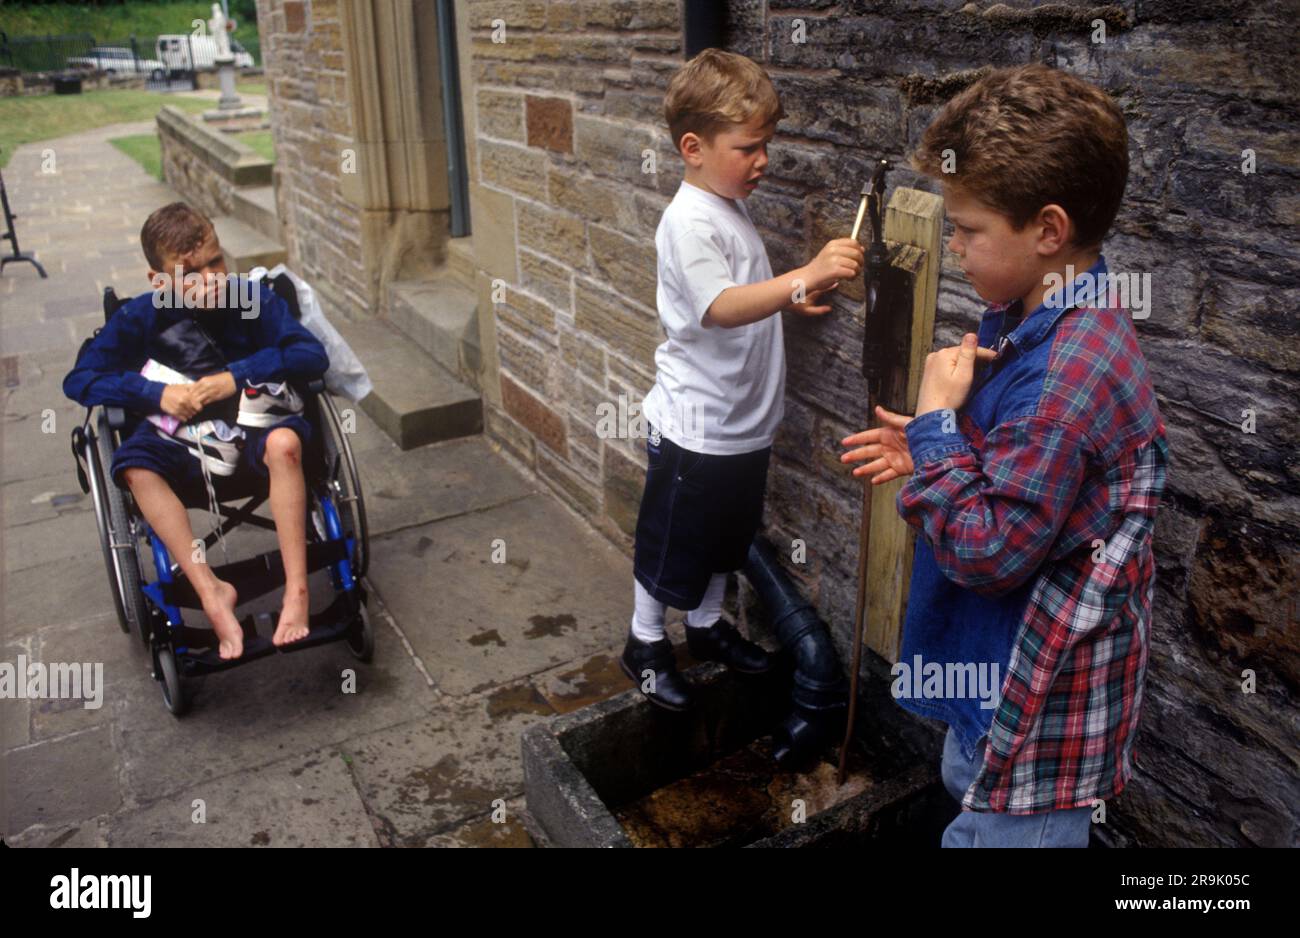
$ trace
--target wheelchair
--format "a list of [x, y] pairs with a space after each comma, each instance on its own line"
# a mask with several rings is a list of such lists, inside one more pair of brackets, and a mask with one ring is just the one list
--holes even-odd
[[[358, 471], [339, 411], [321, 379], [295, 387], [304, 401], [304, 416], [312, 426], [312, 439], [302, 453], [308, 508], [307, 573], [327, 568], [336, 597], [328, 607], [310, 615], [308, 636], [277, 648], [269, 639], [275, 625], [269, 613], [239, 619], [244, 633], [244, 655], [227, 661], [219, 657], [215, 633], [207, 625], [196, 627], [185, 623], [181, 610], [202, 608], [194, 589], [140, 513], [129, 491], [117, 487], [108, 473], [115, 450], [144, 418], [118, 407], [89, 407], [84, 422], [73, 429], [71, 443], [81, 489], [91, 496], [117, 619], [123, 632], [136, 634], [151, 652], [153, 677], [160, 682], [165, 707], [178, 718], [189, 709], [185, 679], [233, 668], [276, 653], [291, 653], [343, 640], [354, 657], [364, 663], [373, 657], [374, 633], [366, 607], [367, 595], [362, 581], [369, 563], [369, 540], [364, 501]], [[213, 478], [221, 524], [204, 538], [205, 551], [233, 529], [245, 524], [274, 531], [273, 519], [256, 511], [270, 496], [266, 480], [237, 475]], [[283, 568], [279, 549], [213, 568], [216, 575], [237, 588], [240, 606], [283, 585]], [[268, 283], [286, 301], [295, 318], [302, 318], [291, 278], [283, 274]], [[177, 492], [186, 509], [209, 509], [206, 492]], [[125, 303], [109, 286], [103, 293], [105, 323]], [[156, 580], [148, 583], [143, 576], [142, 555], [152, 559]]]

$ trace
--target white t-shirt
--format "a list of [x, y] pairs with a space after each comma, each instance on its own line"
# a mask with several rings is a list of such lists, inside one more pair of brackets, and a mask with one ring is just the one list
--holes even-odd
[[680, 447], [697, 452], [726, 455], [756, 451], [771, 445], [783, 414], [785, 367], [781, 313], [777, 312], [761, 321], [730, 329], [702, 322], [710, 305], [724, 289], [772, 279], [773, 274], [764, 245], [742, 201], [727, 199], [683, 181], [660, 221], [655, 235], [658, 259], [657, 308], [668, 338], [656, 350], [657, 381], [643, 402], [643, 414], [656, 429]]

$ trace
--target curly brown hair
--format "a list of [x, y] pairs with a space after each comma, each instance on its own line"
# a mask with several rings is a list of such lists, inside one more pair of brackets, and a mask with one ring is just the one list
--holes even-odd
[[777, 93], [769, 77], [759, 65], [745, 56], [710, 47], [700, 52], [673, 75], [665, 97], [664, 116], [675, 147], [679, 148], [683, 134], [692, 132], [708, 143], [720, 132], [759, 118], [763, 125], [779, 122], [785, 115]]
[[911, 162], [916, 171], [954, 185], [1010, 218], [1018, 231], [1047, 204], [1060, 204], [1074, 224], [1076, 246], [1090, 248], [1100, 245], [1116, 217], [1126, 184], [1129, 166], [1127, 125], [1117, 104], [1104, 90], [1079, 78], [1041, 64], [993, 70], [953, 97], [928, 127]]

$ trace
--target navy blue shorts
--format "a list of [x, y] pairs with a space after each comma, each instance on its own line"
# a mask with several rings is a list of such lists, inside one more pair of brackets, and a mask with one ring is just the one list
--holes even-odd
[[[199, 460], [185, 445], [161, 438], [152, 422], [142, 419], [136, 429], [115, 451], [110, 471], [111, 477], [120, 488], [127, 488], [121, 474], [127, 468], [140, 468], [150, 470], [161, 476], [176, 493], [202, 493], [204, 489], [202, 470]], [[304, 452], [313, 435], [310, 423], [303, 416], [289, 416], [270, 427], [262, 428], [242, 427], [246, 435], [239, 463], [231, 479], [250, 474], [263, 478], [270, 477], [264, 462], [266, 436], [273, 430], [286, 427], [298, 433]]]
[[770, 448], [737, 455], [703, 454], [683, 449], [664, 436], [656, 446], [652, 427], [647, 445], [647, 474], [635, 532], [634, 576], [656, 600], [683, 611], [698, 608], [712, 575], [743, 568], [752, 541], [761, 524]]

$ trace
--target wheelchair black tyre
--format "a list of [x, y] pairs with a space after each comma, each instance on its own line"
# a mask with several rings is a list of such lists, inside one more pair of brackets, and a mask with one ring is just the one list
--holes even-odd
[[373, 659], [374, 643], [374, 631], [366, 607], [361, 605], [358, 614], [361, 626], [359, 635], [349, 634], [346, 640], [347, 647], [356, 659], [364, 663], [368, 663]]
[[344, 431], [338, 411], [329, 392], [323, 392], [317, 396], [322, 434], [322, 449], [325, 460], [325, 478], [344, 527], [354, 538], [354, 548], [352, 560], [352, 573], [358, 580], [367, 573], [369, 557], [368, 524], [359, 475], [347, 435]]
[[158, 650], [157, 657], [160, 674], [160, 681], [164, 702], [168, 710], [175, 716], [180, 717], [188, 710], [189, 702], [174, 654], [169, 647], [163, 647]]
[[[106, 414], [101, 410], [93, 438], [93, 452], [87, 452], [87, 462], [91, 469], [91, 483], [102, 549], [120, 628], [128, 634], [135, 630], [147, 638], [148, 632], [148, 611], [141, 587], [141, 573], [124, 494], [108, 476], [113, 454], [112, 429], [108, 424]], [[114, 542], [125, 546], [114, 547]]]

